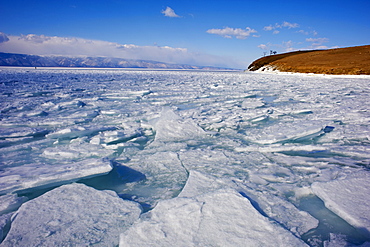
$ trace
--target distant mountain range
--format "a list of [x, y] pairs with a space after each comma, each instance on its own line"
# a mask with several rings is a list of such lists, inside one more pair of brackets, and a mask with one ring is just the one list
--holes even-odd
[[0, 52], [0, 66], [35, 67], [69, 67], [92, 68], [142, 68], [165, 69], [189, 69], [212, 70], [221, 70], [230, 69], [225, 68], [206, 66], [198, 66], [179, 64], [172, 64], [155, 61], [143, 60], [137, 60], [107, 57], [79, 57], [57, 56], [44, 56], [20, 54], [6, 53]]

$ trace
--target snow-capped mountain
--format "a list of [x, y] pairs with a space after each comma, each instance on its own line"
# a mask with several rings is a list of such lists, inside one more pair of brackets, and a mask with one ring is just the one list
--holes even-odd
[[58, 56], [44, 56], [20, 54], [6, 53], [0, 53], [0, 66], [11, 66], [34, 67], [78, 67], [101, 68], [144, 68], [167, 69], [194, 69], [215, 70], [226, 69], [224, 68], [205, 66], [198, 66], [182, 64], [172, 64], [155, 61], [145, 60], [138, 60], [126, 59], [110, 57], [90, 57], [82, 56], [78, 57]]

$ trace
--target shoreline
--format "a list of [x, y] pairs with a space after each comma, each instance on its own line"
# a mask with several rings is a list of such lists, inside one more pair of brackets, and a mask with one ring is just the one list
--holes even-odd
[[361, 75], [357, 75], [339, 74], [326, 74], [310, 73], [290, 72], [279, 71], [278, 69], [273, 68], [273, 66], [269, 65], [262, 67], [259, 69], [254, 71], [246, 70], [245, 71], [246, 73], [261, 74], [267, 74], [286, 75], [294, 75], [309, 76], [313, 76], [331, 78], [359, 78], [370, 79], [370, 75], [364, 75], [366, 74]]
[[190, 71], [211, 72], [236, 72], [243, 71], [242, 69], [238, 70], [239, 69], [232, 70], [234, 69], [218, 69], [220, 70], [214, 69], [178, 69], [156, 68], [115, 68], [89, 67], [36, 67], [32, 67], [12, 66], [0, 66], [0, 71], [3, 69], [23, 69], [35, 71], [36, 70], [123, 70], [130, 71], [128, 70], [143, 71]]

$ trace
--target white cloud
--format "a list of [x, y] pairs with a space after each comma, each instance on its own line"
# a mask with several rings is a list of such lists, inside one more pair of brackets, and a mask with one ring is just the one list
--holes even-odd
[[289, 29], [294, 28], [298, 28], [299, 26], [299, 24], [295, 23], [291, 23], [284, 21], [281, 25], [281, 27], [287, 27]]
[[311, 49], [327, 49], [328, 47], [322, 44], [325, 43], [329, 42], [329, 39], [327, 38], [307, 38], [306, 41], [312, 44], [308, 47]]
[[270, 31], [275, 29], [275, 27], [271, 25], [267, 26], [266, 25], [263, 29], [266, 31]]
[[178, 18], [182, 16], [177, 15], [173, 9], [167, 6], [167, 8], [166, 9], [161, 11], [161, 13], [165, 15], [167, 17], [169, 17]]
[[259, 47], [258, 48], [262, 49], [263, 50], [269, 50], [269, 46], [270, 48], [269, 44], [261, 44], [257, 46]]
[[191, 52], [184, 48], [177, 48], [166, 46], [140, 46], [132, 44], [122, 44], [98, 40], [91, 40], [79, 38], [38, 35], [33, 34], [17, 36], [8, 36], [4, 35], [8, 38], [7, 42], [0, 43], [0, 52], [41, 55], [85, 56], [100, 57], [114, 57], [128, 59], [150, 60], [171, 63], [224, 67], [237, 68], [243, 68], [245, 65], [233, 59], [202, 53]]
[[292, 51], [297, 50], [297, 49], [293, 47], [294, 43], [294, 42], [290, 40], [291, 41], [284, 41], [280, 44], [271, 44], [273, 43], [262, 44], [258, 45], [259, 48], [263, 50], [276, 50], [279, 52], [288, 52]]
[[[284, 41], [280, 44], [274, 44], [270, 43], [262, 44], [258, 45], [259, 48], [263, 50], [271, 50], [271, 49], [275, 50], [275, 49], [279, 52], [288, 52], [300, 50], [307, 50], [322, 49], [326, 49], [330, 48], [322, 44], [325, 43], [329, 42], [329, 38], [306, 38], [306, 40], [304, 41], [311, 43], [309, 46], [303, 46], [304, 42], [293, 42], [292, 40], [286, 41]], [[334, 47], [329, 47], [332, 48], [336, 48]]]
[[0, 33], [0, 43], [3, 43], [9, 41], [9, 39], [6, 34], [5, 34], [1, 32]]
[[329, 41], [329, 39], [327, 38], [307, 38], [306, 41], [311, 43], [312, 46], [320, 46], [324, 43], [330, 42]]
[[[206, 31], [207, 33], [219, 35], [225, 38], [230, 38], [235, 37], [238, 39], [245, 39], [251, 35], [253, 33], [257, 33], [257, 31], [248, 27], [247, 27], [244, 29], [238, 28], [234, 28], [226, 27], [222, 29], [210, 29]], [[253, 37], [256, 37], [256, 35], [253, 35]]]
[[289, 29], [294, 28], [298, 28], [299, 26], [300, 25], [296, 23], [292, 23], [285, 21], [281, 24], [277, 23], [274, 25], [265, 26], [263, 29], [266, 31], [273, 31], [274, 29], [274, 32], [272, 33], [276, 34], [280, 32], [281, 31], [275, 30], [278, 29], [287, 28]]
[[296, 32], [306, 35], [309, 35], [309, 32], [302, 30], [300, 30]]
[[282, 45], [284, 52], [288, 52], [293, 51], [298, 49], [293, 48], [294, 42], [290, 40], [285, 42], [283, 40]]
[[329, 41], [329, 39], [327, 38], [307, 38], [306, 41], [309, 42], [317, 44], [321, 44]]
[[313, 36], [317, 36], [318, 34], [318, 32], [314, 30], [309, 32], [310, 31], [300, 30], [296, 32], [299, 33], [306, 35], [312, 34]]
[[52, 37], [48, 37], [44, 35], [40, 35], [30, 34], [28, 35], [20, 35], [22, 36], [18, 39], [22, 40], [21, 39], [29, 42], [40, 43], [42, 43], [51, 39], [52, 39]]

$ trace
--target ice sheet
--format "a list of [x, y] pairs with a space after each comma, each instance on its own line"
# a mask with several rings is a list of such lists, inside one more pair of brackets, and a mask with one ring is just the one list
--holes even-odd
[[13, 213], [9, 213], [0, 216], [0, 241], [2, 241], [5, 237], [10, 227], [11, 219]]
[[186, 182], [188, 176], [188, 172], [183, 166], [176, 153], [171, 151], [166, 152], [148, 149], [138, 155], [127, 163], [126, 163], [129, 168], [145, 175], [145, 179], [136, 182], [130, 185], [126, 188], [119, 192], [122, 194], [128, 194], [134, 197], [136, 201], [154, 206], [158, 200], [172, 198], [178, 195]]
[[244, 189], [241, 193], [255, 204], [255, 206], [259, 209], [262, 214], [278, 222], [297, 236], [301, 236], [306, 233], [310, 230], [315, 229], [319, 224], [319, 220], [315, 218], [308, 213], [304, 211], [298, 209], [295, 205], [284, 199], [271, 194], [253, 191], [246, 189]]
[[208, 193], [212, 191], [228, 188], [233, 188], [246, 198], [251, 201], [252, 205], [258, 210], [260, 214], [265, 216], [277, 222], [282, 225], [287, 229], [288, 229], [297, 236], [300, 236], [312, 229], [318, 226], [319, 221], [307, 213], [298, 209], [291, 203], [272, 194], [265, 193], [254, 191], [250, 189], [242, 183], [236, 181], [236, 179], [232, 181], [228, 179], [216, 179], [213, 177], [191, 169], [189, 177], [183, 189], [179, 195], [179, 197], [191, 197]]
[[[214, 185], [218, 182], [214, 180], [210, 185], [205, 186], [206, 182], [211, 182], [208, 177], [203, 181], [204, 176], [198, 173], [191, 173], [189, 180], [182, 193], [176, 198], [168, 200], [160, 201], [156, 207], [151, 211], [142, 216], [141, 220], [135, 224], [125, 232], [121, 234], [120, 241], [120, 246], [186, 246], [243, 246], [247, 243], [252, 246], [307, 246], [304, 242], [300, 240], [279, 225], [260, 214], [247, 199], [232, 189], [217, 189], [222, 184]], [[213, 189], [207, 191], [205, 190], [208, 186]]]
[[159, 199], [167, 199], [172, 198], [178, 195], [186, 182], [188, 178], [188, 171], [180, 159], [178, 152], [181, 150], [186, 149], [189, 144], [193, 145], [199, 140], [206, 137], [205, 132], [190, 119], [185, 120], [176, 113], [170, 107], [165, 107], [161, 110], [160, 117], [149, 120], [148, 124], [151, 125], [155, 134], [154, 141], [145, 147], [145, 149], [139, 152], [126, 163], [127, 166], [145, 175], [145, 180], [137, 182], [137, 185], [129, 186], [120, 192], [124, 194], [131, 194], [135, 195], [136, 201], [154, 206]]
[[316, 121], [311, 121], [307, 122], [306, 120], [301, 121], [296, 120], [291, 122], [283, 122], [270, 126], [266, 127], [263, 132], [254, 131], [248, 132], [247, 140], [253, 142], [260, 144], [290, 143], [302, 142], [306, 142], [322, 136], [327, 133], [331, 132], [334, 128], [333, 126], [329, 126], [324, 123], [326, 122]]
[[370, 176], [366, 171], [349, 175], [348, 177], [323, 183], [317, 182], [312, 184], [312, 189], [314, 193], [324, 201], [326, 207], [355, 227], [360, 229], [366, 235], [370, 236], [370, 222], [369, 211], [370, 203], [367, 196], [370, 194], [369, 182]]
[[27, 200], [27, 198], [25, 197], [19, 197], [15, 194], [5, 194], [7, 195], [0, 196], [0, 215], [14, 211], [18, 209], [21, 204]]
[[[251, 202], [258, 213], [279, 224], [296, 236], [311, 244], [342, 243], [362, 245], [367, 239], [351, 233], [357, 230], [341, 232], [337, 220], [328, 221], [326, 217], [331, 214], [320, 204], [323, 213], [318, 215], [301, 205], [302, 201], [310, 202], [312, 184], [318, 182], [323, 183], [347, 178], [351, 174], [360, 171], [368, 174], [370, 161], [370, 125], [369, 77], [354, 77], [291, 75], [232, 72], [189, 71], [111, 70], [37, 69], [5, 68], [0, 71], [0, 181], [1, 197], [9, 192], [25, 193], [32, 200], [42, 192], [38, 188], [70, 183], [77, 180], [99, 189], [110, 189], [116, 191], [121, 197], [140, 202], [145, 210], [155, 210], [157, 204], [180, 195], [186, 195], [191, 205], [199, 194], [225, 189], [236, 192]], [[188, 179], [189, 172], [199, 172], [199, 178], [192, 176]], [[13, 211], [19, 206], [20, 202], [14, 204]]]
[[78, 162], [59, 165], [51, 165], [39, 163], [33, 164], [28, 164], [21, 167], [12, 167], [1, 173], [0, 182], [0, 193], [6, 193], [16, 191], [22, 191], [33, 188], [38, 188], [36, 189], [51, 187], [76, 181], [80, 179], [105, 174], [112, 170], [112, 166], [110, 161], [105, 159], [97, 159], [91, 158]]
[[161, 112], [160, 118], [151, 120], [151, 124], [152, 124], [156, 132], [155, 141], [159, 142], [176, 141], [182, 141], [187, 140], [198, 139], [204, 136], [205, 132], [192, 121], [188, 119], [183, 119], [175, 113], [172, 109], [168, 107], [164, 107]]
[[136, 203], [122, 200], [113, 191], [98, 191], [85, 185], [74, 183], [76, 184], [65, 185], [48, 192], [41, 196], [22, 205], [12, 218], [12, 225], [10, 230], [4, 241], [0, 246], [105, 246], [114, 246], [118, 244], [119, 240], [119, 233], [128, 228], [139, 216], [141, 212], [140, 206]]

